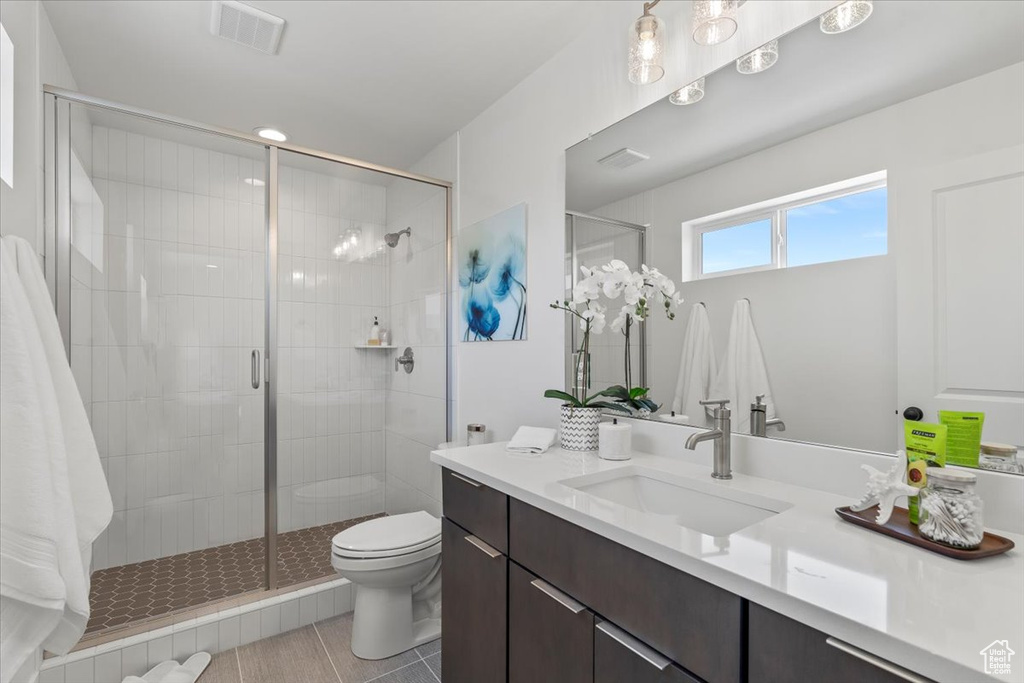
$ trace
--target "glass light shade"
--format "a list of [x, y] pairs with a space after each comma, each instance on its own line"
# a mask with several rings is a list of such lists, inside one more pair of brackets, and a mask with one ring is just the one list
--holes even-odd
[[755, 74], [766, 70], [772, 66], [777, 62], [779, 54], [778, 49], [778, 40], [773, 40], [754, 50], [740, 58], [736, 62], [736, 66], [739, 73], [744, 74]]
[[863, 23], [871, 14], [873, 10], [873, 0], [849, 0], [823, 14], [820, 19], [820, 30], [827, 34], [835, 34], [845, 32]]
[[644, 85], [656, 82], [664, 76], [664, 69], [662, 65], [664, 49], [664, 23], [654, 15], [644, 14], [632, 24], [630, 35], [630, 43], [628, 67], [628, 77], [633, 84]]
[[672, 93], [669, 98], [670, 103], [676, 105], [687, 105], [695, 103], [701, 100], [704, 95], [705, 78], [702, 77], [696, 81]]
[[740, 4], [739, 0], [693, 0], [693, 39], [698, 44], [706, 46], [714, 45], [724, 42], [733, 36], [737, 29], [735, 15]]

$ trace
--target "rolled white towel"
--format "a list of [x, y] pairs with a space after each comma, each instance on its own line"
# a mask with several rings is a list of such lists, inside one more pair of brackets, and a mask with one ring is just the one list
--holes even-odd
[[516, 432], [506, 445], [506, 451], [514, 453], [527, 454], [540, 454], [546, 452], [554, 442], [557, 432], [553, 429], [522, 426]]

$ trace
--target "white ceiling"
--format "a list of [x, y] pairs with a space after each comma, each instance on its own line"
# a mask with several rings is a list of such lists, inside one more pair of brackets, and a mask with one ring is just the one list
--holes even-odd
[[[996, 0], [950, 0], [939, 2], [875, 2], [873, 15], [861, 26], [842, 35], [823, 35], [815, 21], [781, 38], [779, 63], [759, 75], [741, 76], [731, 64], [706, 78], [705, 98], [695, 105], [675, 106], [664, 99], [571, 148], [567, 154], [566, 208], [585, 212], [828, 126], [967, 79], [1024, 60], [1024, 3]], [[595, 162], [625, 146], [649, 155], [651, 159], [622, 170], [599, 165]]]
[[490, 0], [486, 2], [395, 0], [384, 2], [254, 0], [248, 3], [288, 21], [278, 55], [272, 57], [210, 35], [210, 0], [45, 0], [44, 5], [81, 92], [172, 115], [247, 132], [263, 124], [283, 128], [294, 143], [399, 168], [406, 168], [516, 85], [582, 31], [597, 0]]

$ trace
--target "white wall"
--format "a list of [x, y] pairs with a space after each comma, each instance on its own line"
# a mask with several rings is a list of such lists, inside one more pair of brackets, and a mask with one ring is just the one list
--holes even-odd
[[576, 142], [779, 35], [801, 25], [837, 3], [816, 1], [747, 3], [738, 32], [732, 40], [713, 48], [700, 48], [691, 41], [684, 28], [689, 22], [689, 3], [669, 3], [658, 8], [672, 32], [666, 56], [667, 77], [656, 84], [642, 88], [629, 84], [625, 72], [627, 26], [641, 11], [635, 2], [601, 3], [587, 31], [460, 131], [459, 226], [467, 226], [522, 201], [528, 205], [529, 340], [499, 344], [458, 344], [458, 429], [470, 422], [485, 422], [498, 438], [507, 438], [519, 424], [554, 425], [557, 421], [557, 402], [541, 397], [545, 389], [563, 387], [564, 320], [547, 305], [563, 292], [564, 228], [564, 150]]
[[[689, 304], [703, 301], [707, 306], [719, 357], [724, 352], [733, 302], [749, 297], [779, 414], [787, 424], [786, 438], [887, 452], [897, 449], [896, 346], [896, 256], [894, 236], [900, 231], [900, 188], [923, 167], [1022, 142], [1024, 138], [1024, 64], [1017, 64], [838, 124], [614, 203], [593, 213], [638, 222], [648, 222], [648, 261], [679, 283], [682, 275], [682, 222], [881, 170], [888, 170], [890, 255], [680, 283], [680, 290]], [[669, 401], [674, 391], [687, 317], [684, 313], [674, 323], [654, 315], [649, 324], [649, 378], [655, 400]], [[748, 410], [746, 403], [733, 410]]]
[[77, 86], [42, 4], [36, 0], [6, 0], [0, 4], [0, 18], [14, 45], [14, 91], [14, 188], [0, 182], [0, 232], [5, 235], [19, 235], [33, 243], [39, 253], [43, 252], [42, 226], [43, 214], [42, 191], [43, 169], [43, 105], [42, 84], [49, 84], [74, 90]]

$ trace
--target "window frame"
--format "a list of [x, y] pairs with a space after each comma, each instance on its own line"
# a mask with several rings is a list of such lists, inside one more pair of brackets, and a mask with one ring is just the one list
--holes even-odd
[[[682, 226], [684, 233], [689, 230], [691, 234], [692, 268], [692, 281], [739, 274], [783, 269], [788, 267], [787, 258], [788, 237], [787, 232], [787, 213], [791, 210], [851, 195], [887, 187], [887, 171], [881, 171], [742, 207], [692, 221], [685, 222]], [[771, 224], [771, 250], [772, 260], [770, 264], [704, 273], [703, 268], [703, 238], [705, 234], [737, 227], [770, 218]], [[888, 218], [886, 227], [888, 245]], [[829, 263], [836, 261], [823, 261]]]

